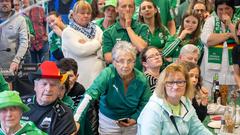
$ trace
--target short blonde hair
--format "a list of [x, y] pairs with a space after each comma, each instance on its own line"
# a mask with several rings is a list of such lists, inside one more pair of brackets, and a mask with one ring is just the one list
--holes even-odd
[[72, 10], [74, 11], [72, 12], [78, 13], [80, 9], [81, 10], [85, 10], [90, 12], [88, 13], [92, 13], [92, 9], [90, 4], [84, 0], [81, 0], [76, 3], [75, 4]]
[[161, 73], [156, 86], [155, 93], [159, 98], [166, 99], [167, 97], [165, 86], [166, 84], [166, 79], [172, 74], [176, 74], [174, 73], [178, 72], [182, 73], [185, 78], [186, 82], [186, 89], [184, 95], [186, 97], [190, 98], [190, 99], [192, 98], [194, 94], [194, 90], [189, 77], [188, 73], [186, 69], [183, 65], [175, 63], [174, 63], [172, 64], [171, 64], [165, 68], [165, 70]]

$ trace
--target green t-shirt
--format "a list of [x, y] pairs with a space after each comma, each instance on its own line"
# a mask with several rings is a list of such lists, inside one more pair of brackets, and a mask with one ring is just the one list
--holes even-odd
[[135, 76], [128, 86], [127, 92], [125, 93], [123, 82], [123, 81], [117, 72], [117, 71], [113, 65], [109, 65], [109, 67], [105, 68], [99, 75], [95, 80], [89, 89], [87, 89], [86, 94], [90, 95], [93, 99], [98, 99], [100, 96], [100, 103], [99, 101], [100, 109], [101, 113], [110, 118], [116, 120], [122, 118], [131, 118], [137, 120], [138, 116], [139, 116], [141, 111], [148, 101], [150, 97], [152, 94], [149, 87], [148, 82], [144, 74], [138, 70], [134, 69], [134, 72]]
[[[95, 23], [100, 27], [103, 32], [106, 28], [104, 28], [103, 24], [104, 18], [100, 18], [100, 19], [95, 20]], [[112, 26], [113, 24], [110, 26], [108, 26], [108, 28]]]
[[171, 5], [170, 7], [175, 9], [176, 7], [177, 9], [177, 5], [178, 6], [180, 1], [178, 0], [169, 0]]
[[[27, 121], [20, 121], [20, 125], [23, 127], [13, 135], [46, 135], [48, 134], [44, 132], [37, 128], [35, 124], [33, 122]], [[1, 128], [0, 129], [0, 135], [5, 135], [5, 134]]]
[[28, 28], [28, 31], [31, 36], [35, 36], [35, 31], [33, 27], [33, 24], [29, 17], [25, 15], [22, 16], [25, 18]]
[[[130, 37], [129, 37], [127, 32], [126, 29], [122, 28], [119, 21], [116, 22], [116, 23], [104, 31], [103, 36], [103, 54], [113, 51], [112, 50], [117, 41], [126, 41], [131, 42]], [[145, 24], [143, 24], [135, 20], [132, 20], [131, 27], [136, 34], [141, 37], [144, 41], [148, 42], [149, 30], [147, 25]], [[140, 70], [142, 70], [142, 66], [139, 55], [138, 55], [136, 60], [136, 64], [135, 67]]]
[[181, 112], [181, 104], [176, 105], [176, 106], [169, 103], [168, 104], [168, 105], [172, 111], [173, 114], [177, 116], [180, 116]]
[[[176, 34], [172, 36], [168, 39], [168, 40], [162, 52], [164, 57], [171, 57], [173, 58], [173, 62], [176, 61], [176, 60], [179, 56], [181, 48], [185, 45], [190, 44], [191, 44], [190, 41], [193, 38], [189, 35], [188, 34], [184, 40], [182, 40], [176, 36], [178, 35]], [[200, 56], [199, 56], [200, 58], [202, 54], [203, 56], [203, 51], [204, 45], [199, 37], [198, 40], [193, 44], [197, 46], [200, 51]]]
[[5, 90], [10, 90], [8, 83], [7, 83], [2, 74], [1, 72], [0, 75], [0, 92], [4, 91]]
[[50, 52], [54, 52], [55, 50], [60, 49], [61, 51], [61, 43], [62, 45], [61, 37], [60, 37], [55, 33], [52, 31], [51, 31], [48, 36], [49, 40]]
[[70, 96], [64, 95], [63, 99], [62, 100], [63, 103], [67, 106], [74, 112], [76, 108], [74, 106], [74, 102]]
[[93, 0], [86, 0], [87, 2], [91, 4]]
[[95, 23], [100, 27], [103, 32], [105, 29], [103, 26], [103, 24], [104, 18], [100, 18], [96, 20], [95, 19]]
[[157, 48], [162, 49], [164, 47], [167, 40], [170, 35], [170, 34], [166, 27], [164, 27], [165, 34], [164, 36], [163, 30], [159, 28], [155, 30], [153, 34], [151, 32], [149, 35], [149, 43], [148, 41], [149, 46], [153, 46]]
[[176, 28], [179, 28], [181, 24], [182, 20], [183, 17], [188, 8], [190, 2], [188, 1], [190, 0], [186, 0], [186, 1], [179, 5], [178, 8], [178, 12], [176, 17], [175, 18]]
[[[171, 5], [169, 1], [170, 0], [153, 0], [153, 1], [156, 5], [158, 9], [160, 12], [161, 20], [163, 25], [167, 27], [168, 26], [168, 22], [174, 19], [174, 18], [171, 14]], [[135, 6], [136, 4], [135, 8], [136, 6], [135, 11], [134, 18], [138, 18], [139, 11], [139, 7], [142, 1], [143, 0], [135, 0]]]

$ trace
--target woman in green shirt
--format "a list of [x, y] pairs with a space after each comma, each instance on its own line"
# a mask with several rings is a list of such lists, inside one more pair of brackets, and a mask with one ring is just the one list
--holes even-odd
[[[200, 39], [201, 27], [201, 23], [197, 13], [193, 12], [187, 12], [184, 16], [181, 25], [180, 30], [178, 30], [177, 34], [169, 38], [166, 44], [163, 49], [163, 56], [172, 58], [172, 62], [176, 61], [177, 57], [178, 58], [180, 51], [183, 46], [188, 44], [192, 44], [196, 45], [199, 49], [201, 53], [199, 54], [202, 55], [203, 53], [203, 48], [204, 46]], [[200, 55], [199, 57], [201, 57]]]
[[125, 41], [118, 41], [114, 47], [112, 51], [113, 64], [102, 70], [102, 71], [94, 81], [91, 86], [87, 89], [83, 99], [76, 110], [74, 117], [75, 121], [81, 122], [84, 118], [87, 112], [87, 108], [93, 100], [99, 99], [99, 133], [104, 135], [108, 134], [111, 135], [115, 134], [124, 135], [136, 135], [137, 127], [136, 123], [138, 116], [152, 94], [149, 88], [147, 80], [143, 73], [138, 70], [134, 68], [136, 57], [137, 50], [135, 48], [132, 44]]
[[19, 93], [15, 91], [3, 91], [5, 92], [0, 92], [0, 135], [47, 135], [47, 134], [43, 132], [35, 126], [33, 122], [27, 121], [20, 121], [23, 112], [26, 112], [30, 110], [30, 108], [22, 102], [21, 98], [19, 97]]
[[[152, 0], [143, 0], [139, 8], [139, 21], [148, 25], [150, 31], [148, 37], [148, 42], [149, 46], [153, 46], [159, 49], [160, 52], [164, 47], [170, 34], [168, 30], [162, 23], [161, 19], [160, 14], [156, 6]], [[162, 69], [163, 69], [169, 64], [168, 60], [163, 57], [163, 64], [161, 68]]]
[[164, 46], [166, 42], [168, 37], [170, 34], [167, 28], [163, 25], [161, 21], [160, 14], [156, 6], [153, 2], [152, 0], [143, 0], [140, 6], [139, 11], [139, 21], [148, 25], [149, 27], [150, 32], [149, 35], [149, 46], [154, 46], [161, 50]]

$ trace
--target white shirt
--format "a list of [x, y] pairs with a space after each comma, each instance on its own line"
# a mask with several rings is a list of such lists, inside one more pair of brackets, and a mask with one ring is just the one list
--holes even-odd
[[[201, 39], [205, 46], [204, 47], [204, 53], [203, 60], [201, 66], [202, 76], [204, 81], [207, 81], [212, 83], [213, 79], [213, 75], [214, 77], [215, 73], [218, 73], [219, 77], [219, 82], [220, 84], [231, 85], [236, 85], [233, 74], [233, 67], [229, 65], [229, 61], [227, 44], [228, 43], [224, 42], [223, 47], [222, 62], [220, 68], [210, 68], [208, 65], [208, 47], [206, 44], [209, 37], [214, 31], [215, 21], [214, 16], [210, 16], [206, 21], [202, 30]], [[223, 23], [221, 21], [222, 30], [225, 31], [225, 27]]]

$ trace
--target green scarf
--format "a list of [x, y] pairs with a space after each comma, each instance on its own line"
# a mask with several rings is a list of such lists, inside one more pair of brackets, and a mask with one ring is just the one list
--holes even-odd
[[[222, 60], [222, 56], [224, 44], [225, 42], [227, 43], [228, 53], [228, 57], [229, 65], [232, 65], [232, 50], [234, 46], [236, 46], [235, 40], [233, 39], [229, 39], [224, 42], [214, 46], [208, 47], [208, 64], [210, 69], [220, 69], [221, 67]], [[221, 22], [219, 18], [218, 17], [214, 17], [215, 19], [215, 23], [214, 32], [217, 33], [223, 33], [221, 26]], [[232, 22], [235, 23], [237, 19], [236, 15], [235, 17], [234, 15]], [[226, 32], [230, 32], [230, 31], [227, 27]]]

